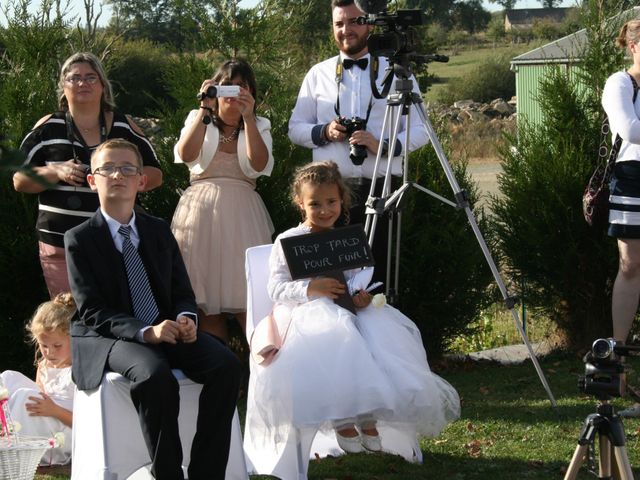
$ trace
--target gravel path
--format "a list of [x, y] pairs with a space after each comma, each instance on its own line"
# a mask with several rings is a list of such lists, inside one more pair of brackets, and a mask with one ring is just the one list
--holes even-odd
[[498, 194], [497, 175], [502, 172], [501, 165], [497, 162], [473, 162], [468, 165], [467, 169], [475, 182], [477, 184], [481, 194], [480, 203], [481, 205], [485, 205], [488, 199], [489, 194], [493, 195]]

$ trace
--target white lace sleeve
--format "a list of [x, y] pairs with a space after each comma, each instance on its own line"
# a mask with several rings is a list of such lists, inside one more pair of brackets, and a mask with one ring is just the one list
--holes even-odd
[[[281, 237], [288, 236], [289, 232], [295, 231], [297, 229], [292, 229], [279, 236], [276, 239], [270, 255], [269, 264], [270, 274], [267, 288], [270, 297], [274, 302], [284, 304], [300, 304], [308, 301], [307, 291], [309, 279], [298, 280], [296, 281], [292, 280], [291, 276], [280, 241]], [[296, 232], [300, 234], [305, 232]]]

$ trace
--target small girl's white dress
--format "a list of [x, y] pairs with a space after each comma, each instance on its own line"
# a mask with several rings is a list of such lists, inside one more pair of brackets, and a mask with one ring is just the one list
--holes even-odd
[[[348, 417], [364, 421], [375, 419], [381, 436], [383, 450], [400, 455], [413, 462], [423, 461], [417, 435], [433, 437], [460, 415], [459, 395], [450, 384], [430, 371], [420, 333], [414, 323], [396, 309], [387, 305], [378, 309], [371, 305], [353, 314], [325, 298], [307, 298], [308, 279], [292, 281], [280, 242], [282, 238], [310, 233], [308, 226], [300, 225], [281, 234], [275, 241], [269, 262], [270, 274], [268, 285], [269, 295], [277, 306], [274, 315], [284, 341], [281, 349], [268, 366], [257, 365], [252, 357], [245, 432], [245, 449], [256, 473], [277, 475], [287, 480], [306, 476], [287, 477], [282, 467], [288, 463], [283, 455], [291, 455], [291, 439], [315, 434], [318, 430], [331, 437], [335, 424]], [[295, 453], [308, 462], [312, 442], [302, 440], [303, 450]], [[348, 281], [358, 272], [349, 271], [344, 273]]]
[[[40, 397], [40, 388], [37, 383], [19, 372], [8, 370], [0, 374], [2, 382], [9, 392], [9, 410], [12, 420], [19, 423], [21, 427], [18, 434], [25, 435], [46, 437], [50, 438], [60, 432], [64, 434], [64, 445], [47, 450], [41, 460], [40, 465], [65, 464], [71, 460], [71, 449], [72, 433], [71, 428], [65, 425], [60, 421], [52, 417], [30, 416], [25, 406], [26, 403], [34, 403], [27, 397]], [[58, 405], [72, 412], [75, 386], [71, 376], [71, 367], [57, 368], [43, 366], [39, 368], [40, 379], [45, 393]]]

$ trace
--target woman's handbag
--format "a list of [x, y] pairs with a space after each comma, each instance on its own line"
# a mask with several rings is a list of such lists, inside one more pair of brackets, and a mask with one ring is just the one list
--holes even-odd
[[591, 176], [583, 194], [582, 200], [584, 217], [587, 223], [593, 227], [600, 227], [604, 226], [608, 223], [609, 205], [609, 196], [610, 192], [609, 187], [611, 172], [621, 145], [621, 137], [617, 135], [613, 146], [609, 155], [606, 138], [609, 134], [610, 130], [608, 118], [605, 118], [601, 128], [601, 141], [596, 169]]
[[[596, 169], [591, 176], [583, 194], [583, 214], [586, 221], [590, 226], [597, 227], [605, 226], [608, 222], [609, 206], [609, 197], [610, 193], [609, 186], [613, 167], [617, 158], [621, 145], [622, 141], [621, 137], [617, 134], [610, 152], [608, 151], [607, 142], [607, 138], [610, 133], [609, 119], [605, 117], [601, 129], [601, 139]], [[633, 103], [635, 103], [638, 91], [638, 85], [633, 77], [629, 75], [633, 85]]]

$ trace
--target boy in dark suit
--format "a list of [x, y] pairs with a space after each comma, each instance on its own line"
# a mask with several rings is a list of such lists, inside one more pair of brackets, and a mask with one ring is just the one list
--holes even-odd
[[134, 210], [136, 194], [144, 189], [147, 177], [142, 173], [142, 161], [136, 146], [124, 140], [117, 139], [105, 142], [96, 149], [91, 160], [92, 173], [86, 176], [90, 187], [99, 194], [100, 208], [91, 218], [64, 234], [71, 290], [78, 306], [78, 319], [72, 323], [73, 378], [80, 391], [98, 388], [105, 371], [116, 371], [131, 381], [131, 397], [136, 409], [152, 463], [152, 474], [159, 480], [183, 480], [181, 445], [178, 432], [179, 386], [170, 369], [179, 367], [190, 379], [203, 384], [188, 474], [190, 480], [224, 480], [229, 450], [232, 417], [235, 409], [241, 371], [240, 363], [232, 352], [214, 338], [197, 331], [195, 298], [177, 245], [168, 225], [162, 220]]

